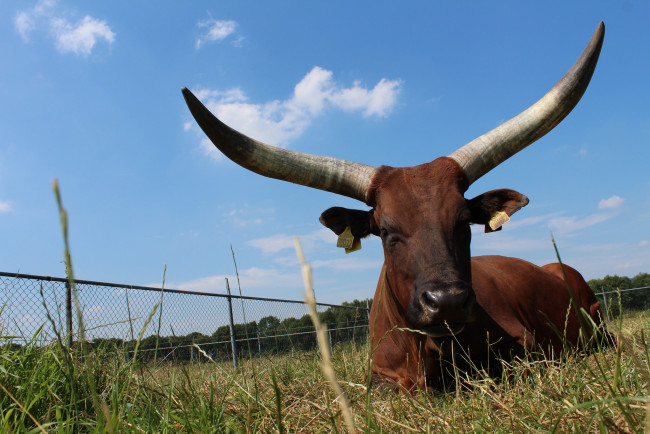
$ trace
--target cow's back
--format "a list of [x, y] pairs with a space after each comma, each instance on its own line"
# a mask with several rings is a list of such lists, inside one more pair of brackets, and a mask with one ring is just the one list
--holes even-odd
[[[576, 270], [566, 265], [563, 272], [560, 264], [550, 264], [540, 267], [520, 259], [498, 256], [481, 256], [472, 258], [473, 284], [480, 309], [477, 325], [487, 323], [501, 339], [510, 342], [515, 341], [524, 348], [535, 351], [540, 345], [547, 357], [557, 357], [567, 343], [572, 349], [580, 345], [581, 320], [586, 327], [587, 335], [591, 329], [586, 320], [577, 314], [581, 308], [587, 312], [597, 326], [601, 324], [600, 303], [582, 277]], [[571, 303], [571, 290], [578, 306]]]

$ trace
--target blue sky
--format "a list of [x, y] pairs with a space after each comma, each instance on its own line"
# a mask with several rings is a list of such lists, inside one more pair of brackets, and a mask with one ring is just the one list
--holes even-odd
[[230, 246], [235, 250], [244, 295], [298, 299], [304, 291], [291, 237], [298, 234], [313, 269], [318, 301], [335, 302], [372, 297], [383, 258], [379, 239], [363, 240], [363, 250], [347, 255], [335, 247], [336, 238], [318, 223], [319, 213], [332, 206], [367, 209], [354, 200], [251, 174], [223, 157], [208, 144], [186, 108], [179, 89], [187, 85], [225, 122], [254, 138], [291, 149], [376, 165], [409, 166], [445, 155], [524, 110], [547, 92], [576, 61], [601, 19], [606, 23], [605, 43], [592, 82], [575, 110], [553, 131], [476, 182], [467, 193], [468, 198], [495, 188], [515, 188], [532, 200], [498, 233], [484, 234], [476, 227], [472, 245], [473, 254], [500, 254], [520, 257], [541, 265], [555, 260], [549, 233], [553, 232], [565, 262], [578, 268], [586, 278], [650, 272], [650, 109], [649, 2], [424, 2], [399, 5], [394, 2], [144, 2], [8, 1], [0, 3], [0, 101], [0, 270], [63, 277], [62, 241], [51, 181], [58, 178], [70, 219], [70, 239], [76, 278], [145, 285], [160, 283], [167, 264], [167, 287], [225, 292], [224, 277], [235, 275]]

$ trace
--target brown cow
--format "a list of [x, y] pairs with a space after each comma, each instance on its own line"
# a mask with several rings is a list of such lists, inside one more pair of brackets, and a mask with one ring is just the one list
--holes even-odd
[[[470, 258], [470, 223], [484, 224], [497, 231], [504, 220], [529, 202], [524, 195], [509, 189], [493, 190], [468, 200], [463, 194], [474, 181], [551, 130], [573, 109], [586, 89], [596, 65], [604, 36], [604, 24], [600, 23], [590, 42], [574, 66], [545, 96], [524, 112], [445, 157], [418, 166], [397, 168], [382, 166], [378, 168], [343, 160], [306, 154], [274, 147], [258, 142], [228, 127], [211, 114], [189, 90], [183, 88], [184, 97], [194, 118], [213, 143], [229, 158], [246, 168], [262, 175], [328, 191], [357, 199], [372, 207], [369, 211], [330, 208], [321, 215], [320, 221], [339, 235], [348, 227], [355, 238], [376, 235], [382, 238], [385, 260], [370, 315], [374, 373], [407, 389], [417, 386], [441, 386], [444, 370], [441, 363], [447, 361], [446, 342], [455, 341], [457, 350], [465, 352], [472, 363], [485, 367], [493, 354], [507, 359], [521, 354], [535, 343], [541, 345], [547, 356], [557, 356], [563, 347], [562, 336], [571, 347], [578, 345], [579, 322], [574, 309], [570, 309], [570, 295], [562, 273], [553, 265], [539, 267], [518, 259], [495, 256]], [[578, 304], [600, 325], [599, 304], [578, 273], [567, 267], [566, 272]]]

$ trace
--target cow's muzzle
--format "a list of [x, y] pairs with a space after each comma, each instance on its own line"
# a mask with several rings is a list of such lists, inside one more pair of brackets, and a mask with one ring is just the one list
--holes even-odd
[[468, 322], [472, 322], [473, 316], [473, 309], [476, 299], [473, 288], [462, 285], [455, 287], [442, 289], [433, 289], [425, 290], [421, 292], [415, 304], [420, 305], [415, 309], [418, 319], [414, 322], [419, 329], [431, 336], [436, 337], [447, 336], [460, 333]]

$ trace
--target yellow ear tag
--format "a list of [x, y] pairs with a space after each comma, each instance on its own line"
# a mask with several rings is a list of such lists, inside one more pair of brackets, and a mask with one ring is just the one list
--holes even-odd
[[360, 239], [356, 238], [354, 238], [353, 244], [351, 248], [347, 248], [345, 249], [345, 253], [348, 254], [361, 249], [361, 243]]
[[500, 229], [504, 224], [511, 220], [508, 214], [502, 211], [495, 211], [491, 216], [490, 220], [488, 224], [490, 229], [493, 231]]
[[351, 228], [348, 226], [338, 237], [337, 243], [337, 247], [349, 249], [353, 247], [354, 240], [354, 236], [351, 232]]
[[346, 255], [347, 254], [361, 249], [361, 244], [360, 239], [356, 238], [351, 232], [351, 228], [348, 226], [339, 236], [337, 242], [337, 247], [345, 248]]

